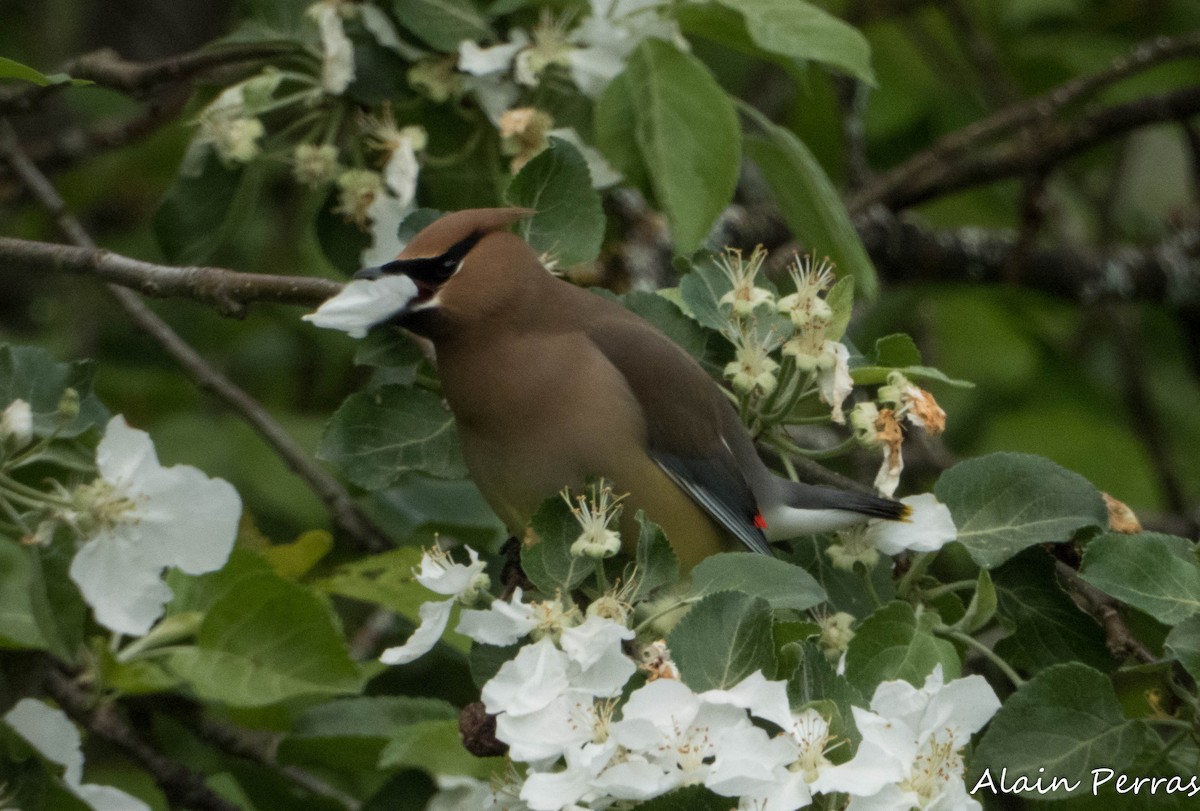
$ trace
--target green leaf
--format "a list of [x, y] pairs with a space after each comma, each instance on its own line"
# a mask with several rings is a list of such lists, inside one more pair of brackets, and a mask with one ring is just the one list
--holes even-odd
[[636, 554], [636, 590], [630, 601], [635, 603], [645, 599], [656, 590], [679, 580], [680, 570], [679, 560], [665, 535], [659, 526], [645, 518], [644, 513], [639, 510], [635, 517], [639, 525], [639, 536]]
[[1002, 623], [1010, 633], [995, 644], [995, 652], [1015, 667], [1028, 672], [1035, 672], [1056, 664], [1075, 661], [1103, 670], [1111, 668], [1112, 664], [1102, 629], [1061, 589], [1054, 571], [1054, 560], [1042, 548], [1032, 548], [1016, 556], [992, 572], [997, 594], [997, 610]]
[[424, 390], [388, 385], [375, 390], [351, 395], [336, 412], [327, 427], [317, 457], [336, 463], [349, 480], [364, 489], [377, 490], [390, 485], [405, 471], [419, 471], [443, 478], [460, 478], [466, 474], [452, 414], [443, 407], [438, 397]]
[[845, 333], [852, 315], [854, 292], [854, 276], [846, 275], [837, 280], [826, 295], [826, 301], [832, 312], [830, 326], [826, 328], [826, 340], [839, 341]]
[[[833, 664], [829, 661], [816, 643], [812, 641], [788, 643], [781, 652], [781, 675], [791, 670], [786, 680], [789, 700], [793, 707], [800, 707], [820, 701], [830, 702], [838, 708], [840, 729], [833, 729], [833, 734], [848, 737], [852, 745], [857, 745], [860, 736], [856, 728], [849, 721], [852, 717], [851, 706], [866, 706], [868, 702], [863, 696], [844, 676], [838, 675]], [[794, 667], [787, 667], [794, 660]]]
[[668, 646], [686, 684], [697, 692], [718, 688], [730, 688], [755, 671], [760, 669], [767, 678], [773, 678], [776, 667], [771, 607], [764, 599], [737, 592], [729, 591], [708, 595], [695, 604], [668, 636]]
[[312, 763], [348, 770], [374, 770], [385, 745], [406, 726], [427, 721], [456, 720], [459, 712], [450, 704], [437, 699], [405, 696], [364, 696], [336, 700], [308, 709], [297, 718], [288, 734], [279, 744], [278, 757], [284, 763]]
[[827, 255], [836, 266], [839, 275], [849, 275], [855, 278], [857, 289], [866, 300], [875, 301], [879, 291], [876, 272], [838, 193], [810, 150], [796, 135], [743, 106], [744, 110], [758, 123], [767, 137], [748, 137], [745, 143], [746, 153], [760, 168], [777, 201], [784, 219], [795, 236], [814, 253]]
[[48, 75], [28, 66], [8, 58], [0, 57], [0, 80], [13, 79], [28, 82], [42, 87], [66, 83], [78, 86], [94, 84], [91, 80], [75, 79], [61, 73]]
[[1112, 768], [1119, 774], [1132, 763], [1146, 740], [1147, 729], [1142, 722], [1125, 720], [1111, 683], [1103, 674], [1082, 664], [1070, 663], [1048, 668], [1020, 687], [997, 712], [975, 750], [966, 784], [974, 787], [987, 769], [998, 783], [1003, 769], [1007, 769], [1006, 784], [1011, 785], [1023, 776], [1030, 785], [1041, 776], [1081, 781], [1076, 791], [1059, 790], [1043, 794], [1035, 790], [1014, 793], [1033, 799], [1057, 799], [1091, 792], [1091, 770], [1098, 767]]
[[628, 73], [621, 73], [610, 82], [596, 102], [594, 114], [593, 133], [596, 146], [613, 166], [624, 176], [625, 182], [650, 195], [652, 190], [647, 168], [637, 145], [634, 89]]
[[719, 796], [709, 791], [702, 786], [697, 785], [678, 789], [645, 802], [636, 804], [637, 811], [728, 811], [732, 806], [729, 798]]
[[802, 0], [715, 0], [720, 4], [740, 13], [744, 17], [747, 31], [754, 42], [767, 52], [795, 59], [817, 61], [869, 84], [876, 85], [870, 62], [870, 47], [865, 37], [855, 28], [816, 6]]
[[[24, 399], [31, 407], [34, 435], [42, 438], [51, 434], [64, 438], [76, 437], [92, 427], [106, 423], [110, 414], [92, 392], [92, 383], [95, 372], [95, 363], [89, 360], [58, 364], [49, 352], [39, 347], [1, 345], [0, 350], [0, 412], [15, 399]], [[57, 410], [64, 393], [70, 387], [79, 394], [79, 413], [74, 419], [62, 425], [57, 415]]]
[[71, 658], [74, 654], [61, 637], [56, 626], [54, 612], [48, 597], [40, 560], [33, 549], [0, 537], [0, 648], [20, 648], [49, 650], [64, 658]]
[[701, 326], [720, 332], [729, 329], [730, 321], [729, 315], [723, 312], [719, 304], [720, 299], [733, 288], [728, 279], [717, 266], [712, 258], [697, 263], [680, 279], [679, 290], [682, 301], [690, 314]]
[[1107, 525], [1107, 510], [1098, 490], [1084, 478], [1042, 457], [1015, 453], [996, 453], [959, 463], [942, 474], [935, 488], [937, 498], [948, 506], [958, 530], [958, 538], [976, 563], [986, 568], [994, 568], [1023, 549], [1037, 544], [1066, 542], [1081, 528]]
[[194, 156], [186, 158], [179, 174], [167, 192], [154, 216], [153, 227], [158, 244], [169, 261], [179, 264], [202, 264], [236, 232], [251, 222], [250, 209], [257, 194], [261, 173], [258, 169], [242, 165], [226, 166], [210, 146], [200, 146]]
[[561, 497], [555, 496], [542, 503], [529, 525], [538, 538], [537, 543], [523, 548], [521, 554], [522, 569], [531, 582], [545, 595], [552, 596], [559, 590], [566, 594], [582, 583], [595, 570], [596, 560], [571, 554], [570, 547], [580, 535], [581, 529], [568, 504]]
[[871, 591], [866, 588], [863, 577], [856, 572], [838, 568], [833, 565], [825, 550], [830, 544], [828, 536], [815, 536], [790, 541], [794, 551], [789, 560], [809, 572], [825, 591], [832, 610], [846, 612], [856, 617], [864, 617], [876, 609], [879, 600], [890, 601], [895, 594], [891, 560], [882, 555], [868, 574], [871, 581]]
[[949, 681], [959, 676], [961, 664], [953, 644], [933, 636], [932, 629], [938, 622], [937, 614], [927, 612], [917, 617], [911, 604], [895, 601], [878, 609], [862, 622], [847, 650], [846, 675], [850, 682], [865, 695], [871, 695], [882, 681], [903, 679], [919, 687], [938, 664], [942, 665], [945, 680]]
[[1110, 595], [1146, 613], [1169, 626], [1200, 613], [1200, 564], [1197, 560], [1195, 544], [1183, 538], [1150, 532], [1134, 535], [1112, 533], [1093, 539], [1086, 547], [1080, 572], [1083, 579]]
[[824, 589], [809, 573], [799, 566], [763, 555], [752, 555], [737, 552], [712, 555], [700, 563], [692, 572], [692, 596], [701, 596], [730, 590], [765, 599], [772, 609], [806, 610], [825, 601], [827, 597]]
[[996, 613], [998, 602], [996, 590], [991, 577], [987, 569], [981, 569], [978, 574], [976, 586], [970, 602], [963, 617], [955, 623], [954, 628], [970, 634], [981, 629], [989, 623]]
[[604, 234], [606, 222], [599, 193], [594, 189], [586, 162], [581, 153], [569, 143], [557, 138], [550, 138], [548, 147], [528, 162], [512, 180], [506, 192], [506, 198], [511, 205], [535, 209], [537, 213], [518, 224], [519, 232], [538, 252], [550, 254], [558, 259], [559, 266], [568, 267], [593, 261], [599, 253]]
[[275, 573], [286, 578], [297, 579], [306, 574], [332, 550], [334, 543], [332, 535], [324, 530], [313, 530], [303, 534], [292, 542], [267, 546], [261, 553], [271, 566]]
[[493, 39], [495, 35], [487, 20], [469, 0], [392, 0], [391, 7], [400, 24], [411, 31], [432, 47], [447, 53], [456, 53], [460, 42], [465, 39], [477, 42]]
[[695, 358], [703, 362], [706, 358], [709, 334], [660, 291], [653, 293], [642, 291], [632, 291], [622, 296], [622, 302], [626, 308], [648, 321]]
[[882, 366], [864, 365], [851, 368], [851, 375], [855, 385], [878, 385], [886, 382], [888, 375], [893, 371], [900, 371], [910, 379], [929, 379], [958, 388], [973, 388], [975, 384], [969, 381], [949, 377], [939, 370], [931, 367], [916, 365], [906, 366], [898, 369]]
[[349, 657], [343, 637], [329, 608], [307, 589], [261, 570], [246, 574], [232, 582], [212, 604], [199, 629], [196, 646], [176, 649], [164, 659], [167, 669], [190, 684], [200, 699], [244, 707], [264, 706], [293, 698], [356, 692], [363, 682], [358, 669]]
[[379, 768], [409, 767], [422, 769], [434, 775], [465, 775], [487, 780], [492, 774], [502, 773], [505, 761], [501, 758], [479, 758], [471, 754], [463, 747], [457, 718], [452, 720], [435, 720], [416, 723], [402, 728], [386, 746], [380, 756], [378, 764]]
[[1165, 640], [1164, 649], [1167, 654], [1177, 660], [1197, 682], [1200, 682], [1200, 616], [1194, 616], [1176, 625], [1170, 632]]
[[699, 248], [715, 220], [731, 199], [739, 171], [741, 134], [732, 103], [702, 62], [661, 40], [649, 37], [630, 55], [626, 73], [629, 82], [623, 87], [631, 92], [635, 139], [659, 205], [667, 216], [676, 252], [683, 255]]
[[922, 360], [921, 353], [915, 342], [909, 335], [902, 333], [896, 333], [876, 339], [873, 365], [896, 368], [920, 365]]

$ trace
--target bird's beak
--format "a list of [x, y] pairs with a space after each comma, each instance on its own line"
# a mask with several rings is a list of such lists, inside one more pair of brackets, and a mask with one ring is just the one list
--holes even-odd
[[368, 280], [373, 281], [382, 277], [387, 271], [384, 270], [384, 266], [373, 266], [363, 268], [354, 273], [353, 278], [357, 280]]

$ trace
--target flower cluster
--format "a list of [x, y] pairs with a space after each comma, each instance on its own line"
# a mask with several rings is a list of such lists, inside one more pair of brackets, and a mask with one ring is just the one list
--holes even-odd
[[[738, 804], [737, 808], [791, 811], [809, 806], [816, 794], [838, 792], [851, 795], [863, 808], [972, 808], [964, 790], [961, 749], [999, 707], [993, 691], [977, 676], [945, 683], [939, 666], [919, 690], [903, 681], [883, 682], [876, 691], [869, 708], [852, 708], [863, 741], [853, 757], [831, 730], [830, 719], [815, 707], [791, 707], [785, 681], [770, 680], [757, 670], [730, 687], [696, 692], [682, 680], [661, 639], [641, 645], [624, 615], [602, 617], [594, 602], [584, 613], [558, 599], [525, 604], [519, 589], [509, 601], [495, 599], [486, 610], [464, 609], [457, 630], [477, 642], [492, 645], [525, 644], [481, 688], [483, 706], [496, 720], [496, 739], [507, 745], [509, 760], [520, 767], [496, 785], [454, 780], [430, 807], [550, 811], [606, 808], [619, 801], [640, 802], [697, 784]], [[423, 559], [419, 579], [458, 596], [484, 579], [477, 556], [469, 550], [471, 564], [454, 564], [434, 555]], [[830, 627], [842, 647], [850, 634], [848, 624], [840, 616]], [[646, 676], [634, 690], [628, 688], [639, 669]], [[384, 653], [384, 662], [398, 662], [393, 649]]]
[[[833, 310], [823, 296], [835, 281], [832, 267], [826, 260], [815, 264], [810, 257], [797, 258], [789, 270], [796, 291], [777, 300], [773, 291], [759, 284], [760, 271], [767, 254], [760, 246], [747, 258], [738, 250], [728, 249], [716, 262], [730, 289], [716, 302], [729, 321], [724, 333], [735, 348], [735, 358], [723, 371], [737, 393], [746, 399], [744, 405], [753, 409], [759, 418], [770, 424], [784, 418], [797, 401], [815, 393], [830, 409], [830, 417], [836, 424], [845, 422], [842, 405], [852, 390], [848, 348], [828, 333], [834, 322]], [[777, 349], [783, 357], [783, 365], [772, 356]]]

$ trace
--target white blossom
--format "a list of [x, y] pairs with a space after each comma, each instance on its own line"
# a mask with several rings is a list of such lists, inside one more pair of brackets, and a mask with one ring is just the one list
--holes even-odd
[[826, 770], [816, 782], [821, 791], [841, 791], [853, 795], [849, 810], [908, 811], [912, 809], [978, 809], [980, 804], [968, 796], [963, 783], [964, 765], [959, 751], [968, 743], [971, 735], [983, 727], [1001, 705], [993, 690], [981, 676], [971, 676], [946, 683], [939, 664], [919, 689], [901, 680], [884, 682], [875, 690], [870, 711], [857, 707], [851, 708], [863, 742], [852, 760]]
[[84, 759], [81, 750], [81, 736], [74, 725], [63, 712], [35, 699], [23, 698], [15, 704], [3, 718], [4, 722], [46, 759], [64, 768], [63, 782], [71, 792], [95, 811], [150, 811], [150, 807], [139, 799], [115, 787], [82, 782]]
[[487, 610], [464, 609], [461, 614], [459, 623], [456, 630], [479, 643], [500, 646], [512, 645], [533, 631], [539, 625], [539, 619], [532, 606], [521, 601], [523, 594], [521, 588], [516, 588], [509, 601], [494, 599]]
[[315, 312], [304, 315], [302, 319], [322, 328], [340, 330], [355, 338], [364, 338], [370, 329], [404, 309], [417, 294], [418, 290], [415, 283], [408, 277], [402, 274], [389, 274], [373, 280], [354, 280], [345, 285], [339, 293], [322, 303]]
[[161, 578], [164, 569], [171, 566], [193, 575], [218, 570], [230, 556], [242, 507], [239, 495], [227, 481], [211, 478], [189, 465], [161, 466], [148, 433], [131, 428], [119, 414], [111, 419], [97, 448], [98, 479], [75, 490], [75, 523], [85, 541], [71, 563], [69, 573], [100, 624], [122, 634], [143, 635], [158, 618], [173, 593]]
[[431, 650], [445, 632], [455, 601], [472, 602], [488, 587], [489, 581], [484, 571], [486, 564], [480, 561], [478, 552], [467, 546], [469, 564], [461, 564], [452, 560], [446, 552], [436, 548], [424, 551], [418, 569], [413, 571], [416, 581], [428, 589], [450, 599], [427, 601], [418, 608], [420, 622], [417, 628], [403, 645], [386, 649], [380, 656], [380, 661], [390, 665], [410, 663]]
[[610, 528], [610, 524], [619, 517], [622, 511], [620, 503], [624, 495], [614, 498], [611, 486], [602, 481], [592, 486], [589, 496], [577, 495], [573, 505], [568, 491], [564, 490], [562, 496], [582, 530], [570, 547], [571, 555], [593, 558], [597, 560], [613, 556], [620, 550], [621, 540], [619, 532]]
[[312, 187], [319, 187], [332, 180], [339, 173], [338, 154], [336, 147], [331, 144], [322, 145], [302, 143], [297, 145], [293, 152], [293, 175], [301, 184]]

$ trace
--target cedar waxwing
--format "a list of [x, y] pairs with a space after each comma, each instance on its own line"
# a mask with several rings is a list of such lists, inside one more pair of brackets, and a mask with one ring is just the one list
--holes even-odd
[[737, 547], [735, 538], [753, 551], [770, 554], [769, 541], [843, 528], [872, 518], [901, 519], [908, 513], [904, 504], [877, 496], [795, 483], [772, 474], [757, 454], [750, 435], [718, 385], [692, 357], [653, 326], [619, 304], [556, 278], [542, 266], [533, 248], [505, 228], [533, 211], [510, 208], [469, 210], [444, 216], [417, 234], [393, 262], [360, 271], [355, 278], [376, 279], [388, 274], [404, 274], [415, 282], [418, 293], [388, 321], [432, 340], [445, 398], [454, 415], [469, 471], [491, 507], [518, 538], [539, 505], [567, 486], [580, 487], [589, 476], [602, 476], [628, 495], [620, 526], [627, 552], [638, 531], [633, 516], [640, 509], [662, 527], [686, 571], [708, 555]]

